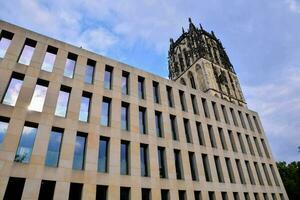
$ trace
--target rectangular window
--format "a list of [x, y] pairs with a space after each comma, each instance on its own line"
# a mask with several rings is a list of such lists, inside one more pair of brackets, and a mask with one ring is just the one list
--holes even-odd
[[24, 126], [18, 146], [14, 161], [16, 162], [25, 163], [29, 163], [32, 152], [33, 147], [35, 140], [36, 135], [38, 126], [38, 124], [30, 122], [25, 122]]
[[251, 168], [249, 161], [245, 161], [245, 163], [249, 177], [250, 181], [252, 185], [255, 185], [255, 181]]
[[139, 130], [141, 134], [147, 134], [146, 119], [146, 108], [142, 107], [139, 107]]
[[247, 153], [245, 147], [241, 133], [237, 132], [238, 138], [241, 148], [242, 153], [246, 154]]
[[249, 193], [245, 192], [244, 193], [245, 200], [250, 200], [250, 198]]
[[210, 168], [208, 157], [208, 155], [206, 154], [202, 154], [202, 159], [205, 175], [206, 181], [208, 182], [212, 182], [212, 178]]
[[31, 101], [28, 107], [28, 110], [40, 112], [42, 112], [44, 104], [46, 97], [48, 87], [49, 83], [50, 82], [40, 79], [38, 79], [36, 85]]
[[215, 119], [218, 121], [220, 121], [220, 118], [218, 110], [217, 105], [216, 103], [212, 101], [212, 105], [214, 113]]
[[194, 191], [194, 199], [197, 200], [202, 200], [201, 191]]
[[127, 141], [121, 141], [120, 160], [120, 168], [121, 166], [120, 171], [121, 175], [129, 175], [130, 171], [129, 173], [129, 147], [130, 143]]
[[104, 81], [104, 88], [110, 90], [112, 89], [112, 81], [113, 67], [107, 65], [105, 66]]
[[69, 52], [68, 55], [65, 66], [64, 72], [64, 76], [69, 78], [73, 78], [75, 69], [75, 67], [77, 59], [78, 56], [75, 54]]
[[234, 200], [240, 200], [238, 192], [233, 192]]
[[2, 144], [6, 135], [10, 119], [9, 118], [0, 116], [0, 145]]
[[221, 107], [225, 121], [227, 124], [230, 124], [227, 112], [226, 107], [223, 105], [221, 105]]
[[270, 158], [270, 155], [266, 144], [264, 140], [264, 139], [261, 138], [261, 142], [266, 156], [269, 158]]
[[254, 196], [255, 200], [260, 200], [259, 194], [258, 193], [254, 193]]
[[108, 162], [109, 142], [109, 138], [101, 136], [99, 142], [98, 159], [98, 172], [102, 172], [104, 173], [108, 172]]
[[125, 95], [129, 95], [129, 73], [125, 71], [122, 71], [122, 78], [121, 82], [122, 86], [122, 94]]
[[224, 183], [224, 178], [222, 170], [222, 168], [219, 156], [214, 156], [215, 165], [218, 177], [219, 182]]
[[70, 183], [69, 196], [69, 200], [81, 200], [82, 198], [82, 194], [83, 184], [79, 183]]
[[155, 81], [153, 81], [153, 94], [154, 102], [158, 104], [160, 103], [160, 99], [159, 88], [159, 83]]
[[204, 112], [206, 118], [210, 118], [209, 109], [208, 110], [207, 100], [205, 98], [201, 98], [203, 108]]
[[101, 125], [106, 126], [110, 126], [110, 121], [111, 105], [111, 99], [106, 97], [103, 97], [102, 105], [101, 116]]
[[231, 183], [235, 183], [235, 179], [231, 163], [230, 158], [225, 158], [226, 165], [228, 173], [230, 180]]
[[225, 138], [224, 133], [222, 128], [218, 128], [218, 130], [221, 142], [222, 146], [222, 147], [224, 150], [228, 150]]
[[254, 130], [254, 128], [251, 120], [249, 114], [246, 113], [246, 117], [250, 128], [253, 132]]
[[162, 113], [157, 111], [155, 111], [155, 115], [156, 131], [157, 137], [163, 137], [162, 121]]
[[255, 123], [256, 128], [259, 133], [261, 133], [261, 131], [260, 126], [256, 117], [257, 116], [253, 116], [253, 119]]
[[169, 197], [169, 190], [165, 189], [162, 189], [161, 192], [161, 200], [170, 200]]
[[190, 168], [191, 172], [192, 180], [197, 181], [198, 179], [197, 167], [196, 162], [195, 156], [194, 152], [188, 152], [189, 158]]
[[164, 147], [158, 147], [158, 158], [159, 168], [159, 172], [160, 178], [167, 178], [167, 170], [166, 166], [167, 166], [166, 164], [165, 149]]
[[53, 70], [54, 65], [57, 53], [58, 52], [58, 48], [54, 47], [49, 45], [47, 48], [47, 50], [42, 64], [41, 69], [48, 72], [52, 72]]
[[262, 154], [262, 152], [260, 146], [256, 137], [252, 137], [254, 138], [254, 143], [255, 141], [256, 148], [260, 157], [264, 156]]
[[13, 33], [3, 30], [2, 29], [0, 36], [0, 58], [4, 58], [8, 48], [9, 48], [11, 41], [14, 35]]
[[185, 93], [183, 91], [179, 90], [179, 94], [180, 100], [182, 111], [187, 111], [187, 106], [185, 97]]
[[205, 146], [205, 142], [203, 130], [202, 125], [200, 122], [196, 122], [197, 135], [198, 135], [199, 144]]
[[182, 190], [179, 190], [178, 192], [179, 200], [186, 200], [186, 191]]
[[63, 85], [61, 85], [61, 86], [58, 97], [55, 111], [55, 115], [61, 117], [66, 117], [67, 112], [68, 108], [69, 99], [71, 91], [71, 88]]
[[182, 168], [182, 164], [180, 150], [174, 149], [175, 164], [176, 174], [176, 178], [179, 179], [184, 179]]
[[232, 149], [234, 152], [237, 152], [237, 149], [235, 141], [234, 136], [231, 130], [228, 130], [228, 134], [229, 136]]
[[37, 42], [38, 41], [31, 40], [33, 39], [26, 38], [23, 48], [18, 60], [18, 63], [20, 63], [25, 65], [29, 65], [31, 61], [33, 54], [34, 53]]
[[85, 157], [86, 149], [87, 133], [77, 132], [75, 145], [74, 148], [73, 168], [73, 169], [78, 170], [83, 170], [84, 168]]
[[276, 193], [272, 193], [271, 195], [273, 200], [277, 200], [277, 198], [275, 194]]
[[96, 190], [96, 200], [107, 200], [107, 194], [108, 186], [104, 185], [97, 185]]
[[230, 112], [235, 126], [238, 126], [238, 124], [235, 113], [233, 109], [234, 108], [230, 108]]
[[59, 162], [61, 145], [64, 129], [53, 127], [50, 133], [50, 137], [49, 140], [47, 153], [45, 163], [46, 166], [57, 167]]
[[269, 186], [272, 186], [272, 184], [268, 171], [267, 167], [265, 163], [262, 163], [263, 170], [267, 181]]
[[148, 145], [144, 144], [141, 144], [140, 147], [140, 158], [141, 172], [141, 176], [147, 177], [150, 176], [149, 173], [149, 162], [148, 149]]
[[221, 192], [222, 200], [228, 200], [228, 197], [227, 192]]
[[167, 95], [168, 99], [168, 103], [169, 107], [174, 107], [174, 103], [173, 94], [172, 87], [168, 86], [166, 86]]
[[285, 200], [285, 199], [282, 193], [278, 194], [280, 195], [280, 200]]
[[138, 76], [138, 93], [139, 99], [145, 99], [145, 85], [144, 87], [145, 78], [143, 77]]
[[127, 131], [129, 131], [129, 104], [125, 102], [122, 102], [121, 105], [121, 129]]
[[251, 155], [255, 156], [255, 155], [252, 143], [250, 138], [249, 135], [246, 135], [246, 139], [248, 144], [248, 146], [250, 150]]
[[128, 187], [121, 187], [120, 190], [120, 200], [129, 200], [130, 198], [130, 188]]
[[40, 200], [49, 199], [53, 199], [55, 188], [56, 182], [54, 181], [46, 180], [42, 180], [41, 183], [39, 194], [39, 195], [38, 199]]
[[238, 111], [238, 114], [243, 128], [246, 129], [247, 128], [244, 120], [243, 115], [241, 111]]
[[94, 74], [96, 63], [96, 61], [89, 59], [88, 58], [85, 72], [85, 77], [84, 79], [85, 83], [89, 84], [93, 84], [94, 78]]
[[179, 140], [178, 134], [178, 130], [176, 116], [174, 115], [170, 115], [170, 123], [172, 134], [173, 141], [174, 140]]
[[24, 190], [25, 180], [27, 179], [23, 178], [9, 177], [8, 183], [6, 189], [3, 200], [4, 198], [5, 200], [16, 199], [20, 199], [22, 198], [23, 188]]
[[208, 192], [209, 196], [209, 200], [216, 200], [215, 195], [215, 193], [211, 191]]
[[264, 185], [264, 184], [260, 170], [257, 162], [254, 162], [254, 164], [257, 175], [260, 185]]
[[142, 188], [141, 192], [142, 194], [142, 200], [150, 200], [151, 198], [151, 189], [146, 188]]
[[269, 200], [267, 193], [263, 193], [264, 200]]
[[274, 180], [276, 185], [279, 186], [279, 182], [277, 176], [273, 165], [271, 164], [269, 165], [272, 173], [273, 177]]
[[239, 177], [240, 175], [240, 180], [242, 184], [246, 184], [244, 175], [241, 164], [239, 159], [235, 159], [236, 164], [238, 171]]
[[213, 128], [211, 125], [207, 125], [209, 135], [211, 144], [211, 147], [216, 148], [217, 148], [216, 140], [214, 135]]
[[2, 104], [10, 105], [11, 106], [15, 106], [16, 103], [22, 86], [23, 85], [24, 75], [16, 72], [13, 72], [11, 76], [9, 84], [7, 88], [4, 96], [2, 100]]
[[192, 137], [191, 133], [189, 120], [185, 118], [183, 118], [185, 133], [187, 143], [192, 143]]
[[84, 91], [82, 93], [80, 108], [79, 116], [79, 120], [83, 122], [88, 122], [89, 120], [89, 114], [91, 101], [92, 97], [92, 93], [91, 93]]
[[194, 114], [199, 115], [199, 110], [196, 96], [192, 94], [191, 93], [191, 98], [193, 110]]

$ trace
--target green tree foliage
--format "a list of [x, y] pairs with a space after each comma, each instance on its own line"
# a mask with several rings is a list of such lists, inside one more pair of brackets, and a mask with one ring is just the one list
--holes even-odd
[[284, 162], [278, 162], [277, 165], [278, 169], [280, 174], [287, 193], [287, 196], [288, 194], [290, 200], [300, 200], [300, 164], [299, 160], [298, 162], [295, 161], [288, 164], [287, 163], [283, 161]]

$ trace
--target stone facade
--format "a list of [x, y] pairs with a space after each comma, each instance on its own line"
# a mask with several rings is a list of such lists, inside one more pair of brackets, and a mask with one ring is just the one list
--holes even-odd
[[[11, 40], [2, 59], [0, 57], [0, 121], [6, 121], [8, 126], [6, 131], [2, 131], [4, 136], [0, 144], [0, 199], [9, 196], [9, 186], [14, 178], [23, 178], [24, 186], [17, 186], [21, 191], [22, 199], [38, 199], [41, 192], [42, 180], [54, 181], [55, 185], [53, 193], [54, 199], [69, 199], [71, 183], [80, 183], [75, 192], [82, 190], [81, 194], [82, 199], [102, 199], [97, 186], [105, 186], [108, 200], [120, 199], [121, 187], [126, 187], [132, 200], [147, 199], [147, 193], [152, 200], [163, 199], [163, 189], [170, 200], [180, 199], [193, 200], [198, 195], [205, 199], [216, 200], [237, 198], [242, 199], [288, 199], [264, 132], [257, 113], [237, 104], [232, 103], [203, 91], [218, 87], [210, 80], [213, 76], [213, 70], [204, 67], [212, 64], [205, 58], [197, 60], [188, 70], [197, 75], [196, 89], [155, 75], [88, 51], [16, 26], [0, 20], [1, 39], [5, 37]], [[20, 140], [25, 124], [34, 124], [37, 130], [32, 149], [28, 163], [16, 162], [16, 153], [21, 143]], [[49, 167], [44, 164], [49, 147], [50, 133], [54, 126], [63, 130], [62, 142], [60, 147], [57, 167]], [[4, 104], [5, 95], [7, 95], [12, 76], [17, 73], [18, 77], [23, 77], [23, 83], [14, 106]], [[79, 132], [85, 133], [86, 139], [82, 170], [74, 170], [74, 150], [77, 144], [76, 139]], [[28, 109], [33, 97], [36, 86], [39, 82], [48, 88], [41, 112], [32, 111]], [[58, 98], [62, 86], [71, 88], [66, 117], [59, 117], [55, 114]], [[107, 159], [107, 172], [98, 172], [99, 138], [104, 137], [109, 140]], [[40, 69], [50, 45], [58, 49], [52, 72]], [[34, 41], [34, 50], [29, 64], [20, 64], [20, 54], [28, 38]], [[129, 145], [128, 156], [128, 175], [120, 174], [121, 163], [121, 141], [125, 141]], [[111, 99], [109, 126], [101, 125], [102, 106], [103, 97]], [[67, 58], [71, 53], [77, 55], [76, 64], [73, 78], [64, 77]], [[90, 94], [87, 122], [79, 121], [82, 97], [86, 93]], [[147, 175], [141, 177], [140, 144], [147, 145]], [[95, 61], [92, 85], [85, 83], [86, 69], [88, 59]], [[161, 178], [158, 156], [158, 147], [165, 149], [165, 168], [166, 178]], [[128, 126], [127, 130], [122, 130], [121, 107], [125, 102], [128, 109], [127, 118]], [[108, 66], [112, 73], [111, 89], [104, 89], [105, 82], [104, 75]], [[140, 133], [141, 122], [139, 113], [140, 107], [145, 110], [145, 134]], [[123, 94], [122, 81], [123, 73], [127, 76], [128, 94]], [[140, 99], [138, 81], [143, 79], [144, 99]], [[160, 136], [156, 133], [158, 131], [156, 113], [161, 113]], [[171, 129], [170, 116], [176, 116], [176, 130]], [[225, 69], [237, 80], [233, 70]], [[244, 105], [242, 95], [236, 100]], [[154, 94], [158, 94], [158, 104], [154, 100]], [[146, 193], [142, 199], [142, 189], [148, 189]], [[179, 152], [179, 159], [175, 158], [175, 152]], [[153, 86], [157, 87], [157, 93], [153, 92]], [[178, 140], [171, 135], [176, 132]], [[181, 179], [178, 178], [178, 171], [181, 171]], [[173, 106], [168, 105], [170, 97]], [[191, 157], [195, 159], [191, 165]], [[176, 79], [172, 74], [170, 79]], [[231, 167], [226, 167], [230, 161]]]

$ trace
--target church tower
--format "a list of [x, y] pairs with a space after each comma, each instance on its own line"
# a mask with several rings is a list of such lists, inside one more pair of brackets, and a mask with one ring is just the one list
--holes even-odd
[[200, 23], [200, 28], [197, 28], [189, 17], [189, 27], [186, 32], [182, 27], [182, 34], [175, 42], [171, 37], [170, 42], [170, 48], [168, 54], [169, 74], [169, 78], [174, 81], [179, 81], [180, 83], [202, 91], [236, 104], [242, 106], [246, 107], [246, 103], [235, 71], [220, 40], [215, 35], [213, 31], [210, 33], [204, 30]]

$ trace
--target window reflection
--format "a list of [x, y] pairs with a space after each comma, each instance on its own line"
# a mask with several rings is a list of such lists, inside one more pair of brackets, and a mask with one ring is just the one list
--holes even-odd
[[111, 99], [104, 97], [103, 100], [102, 104], [101, 119], [101, 125], [105, 126], [109, 126], [110, 124], [110, 109]]
[[75, 149], [74, 152], [73, 165], [73, 169], [82, 170], [84, 169], [85, 151], [86, 139], [86, 135], [84, 134], [78, 133], [76, 137]]
[[99, 144], [98, 161], [98, 171], [101, 172], [107, 172], [107, 168], [108, 152], [108, 145], [109, 139], [107, 138], [101, 137], [100, 140]]
[[64, 76], [69, 78], [73, 78], [74, 74], [75, 68], [77, 57], [78, 56], [72, 53], [70, 53], [69, 52], [68, 57], [66, 61], [64, 73]]
[[113, 68], [109, 66], [106, 66], [104, 76], [104, 88], [106, 89], [110, 89], [108, 90], [112, 89], [112, 74]]
[[125, 141], [122, 141], [121, 144], [121, 168], [120, 170], [122, 175], [126, 175], [129, 174], [129, 169], [128, 158], [128, 154], [129, 148], [128, 150], [129, 144], [129, 143]]
[[59, 158], [60, 152], [61, 143], [62, 139], [62, 129], [61, 131], [57, 130], [58, 131], [52, 130], [50, 134], [50, 137], [48, 147], [45, 164], [48, 166], [55, 167], [59, 166], [58, 165]]
[[9, 48], [10, 44], [14, 34], [10, 32], [3, 30], [2, 31], [0, 35], [0, 58], [4, 58], [8, 48]]
[[71, 88], [67, 87], [62, 85], [60, 90], [56, 106], [55, 115], [58, 116], [62, 117], [66, 117], [68, 105], [70, 93], [71, 92]]
[[25, 43], [20, 56], [18, 62], [25, 65], [29, 65], [31, 61], [35, 48], [37, 42], [33, 40], [27, 38], [25, 41]]
[[92, 84], [93, 82], [94, 71], [94, 67], [92, 66], [88, 65], [86, 66], [85, 79], [85, 83]]
[[9, 123], [9, 118], [3, 117], [0, 116], [0, 144], [2, 144], [4, 139], [7, 132], [8, 127]]
[[122, 101], [121, 114], [121, 129], [124, 130], [129, 130], [129, 124], [128, 120], [129, 112], [128, 113], [129, 105], [127, 103], [123, 103]]
[[81, 98], [81, 102], [79, 116], [79, 120], [84, 122], [88, 122], [89, 116], [89, 110], [91, 98], [91, 94], [86, 92], [83, 92], [83, 94]]
[[31, 102], [28, 108], [28, 109], [33, 111], [42, 112], [45, 100], [48, 87], [48, 81], [41, 80], [39, 79], [35, 88]]
[[43, 65], [42, 63], [42, 67], [41, 69], [45, 71], [52, 72], [58, 49], [54, 47], [50, 46], [48, 46], [47, 51], [44, 58]]
[[15, 106], [17, 100], [23, 83], [23, 80], [18, 79], [14, 78], [12, 78], [9, 85], [3, 100], [2, 103], [8, 105]]

